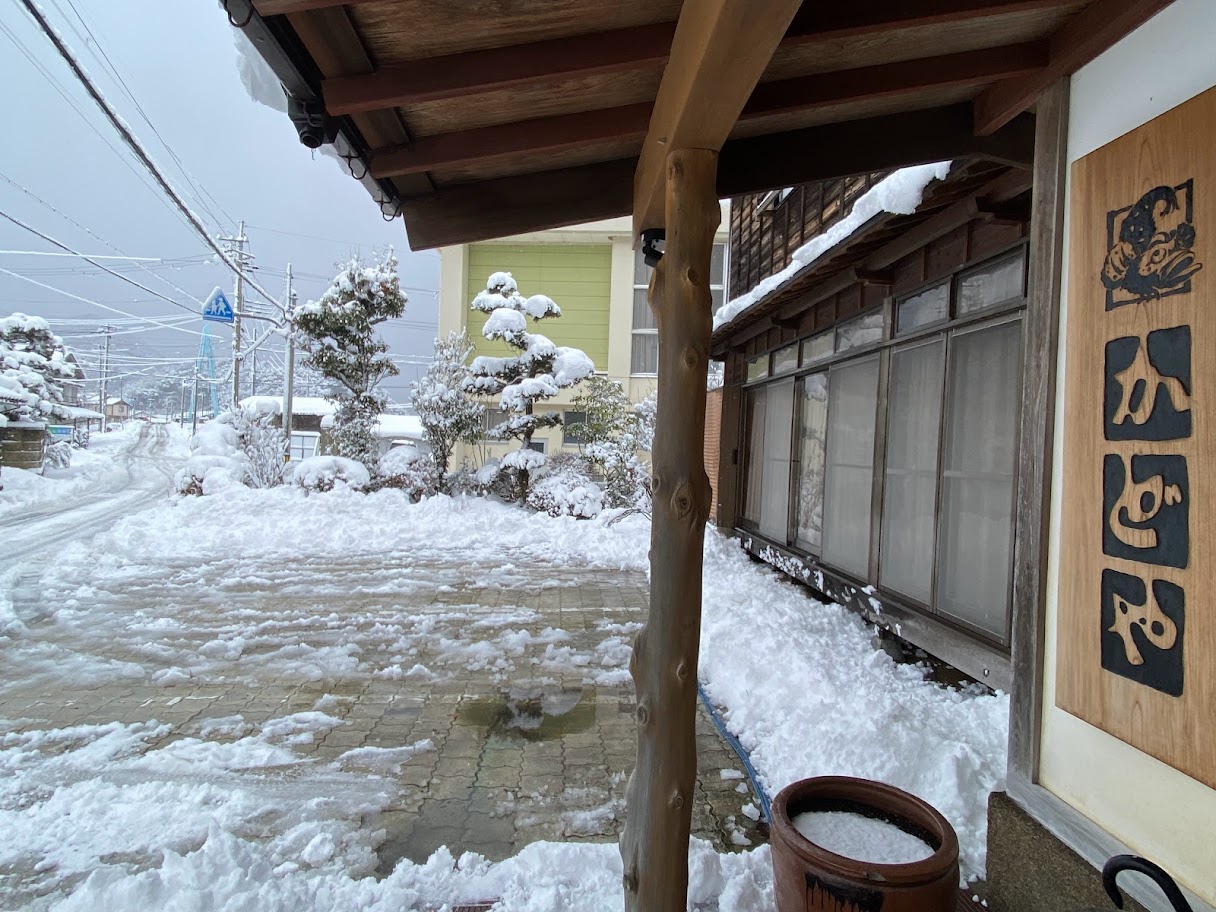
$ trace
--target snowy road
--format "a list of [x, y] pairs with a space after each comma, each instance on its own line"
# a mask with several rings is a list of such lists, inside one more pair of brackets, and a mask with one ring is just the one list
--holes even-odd
[[169, 484], [181, 460], [169, 457], [170, 432], [168, 426], [144, 424], [139, 435], [115, 460], [123, 471], [107, 476], [87, 492], [42, 507], [16, 512], [0, 520], [0, 542], [6, 543], [0, 550], [0, 574], [13, 570], [35, 555], [53, 556], [54, 549], [70, 541], [82, 539], [107, 529], [124, 516], [145, 508], [166, 495]]

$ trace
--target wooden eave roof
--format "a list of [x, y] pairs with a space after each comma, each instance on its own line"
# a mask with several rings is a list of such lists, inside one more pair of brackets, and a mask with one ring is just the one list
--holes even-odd
[[713, 332], [710, 350], [717, 359], [756, 336], [792, 320], [816, 302], [856, 284], [881, 278], [892, 264], [937, 239], [974, 220], [1029, 221], [1031, 175], [1023, 169], [982, 161], [956, 163], [944, 180], [930, 182], [915, 212], [908, 214], [880, 213], [805, 267], [787, 281]]
[[927, 161], [979, 157], [1027, 165], [1034, 135], [1025, 112], [1047, 86], [1081, 66], [1172, 0], [878, 0], [829, 4], [814, 0], [611, 0], [226, 0], [230, 19], [240, 24], [297, 97], [316, 96], [341, 128], [344, 147], [368, 169], [364, 184], [403, 213], [413, 249], [491, 238], [634, 213], [638, 229], [655, 222], [653, 199], [642, 192], [657, 176], [667, 141], [721, 149], [718, 194], [728, 196]]

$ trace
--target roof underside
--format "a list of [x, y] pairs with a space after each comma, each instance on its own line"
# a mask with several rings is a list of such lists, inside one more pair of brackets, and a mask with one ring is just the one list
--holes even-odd
[[[653, 124], [651, 118], [679, 22], [733, 0], [617, 0], [603, 4], [574, 0], [252, 0], [255, 15], [246, 31], [294, 94], [320, 97], [383, 194], [400, 206], [415, 250], [630, 214], [633, 206], [635, 170]], [[1170, 0], [880, 0], [830, 4], [809, 0], [794, 15], [721, 149], [718, 194], [725, 196], [933, 160], [979, 157], [1027, 166], [1034, 132], [1025, 111], [1044, 88], [1084, 63], [1164, 6]], [[250, 0], [229, 0], [229, 13], [240, 23]], [[753, 4], [756, 16], [766, 16], [768, 4]]]

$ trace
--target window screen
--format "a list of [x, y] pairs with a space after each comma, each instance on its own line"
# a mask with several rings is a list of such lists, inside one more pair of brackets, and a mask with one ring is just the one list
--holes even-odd
[[937, 603], [939, 610], [1001, 639], [1007, 636], [1010, 581], [1021, 348], [1020, 322], [1011, 322], [953, 336], [949, 356], [942, 482]]
[[861, 577], [866, 576], [868, 565], [878, 371], [878, 356], [872, 356], [836, 367], [829, 374], [829, 391], [823, 557], [827, 562]]
[[929, 342], [898, 350], [892, 353], [889, 382], [886, 457], [880, 551], [880, 584], [926, 604], [931, 602], [935, 545], [938, 459], [945, 343], [940, 336]]

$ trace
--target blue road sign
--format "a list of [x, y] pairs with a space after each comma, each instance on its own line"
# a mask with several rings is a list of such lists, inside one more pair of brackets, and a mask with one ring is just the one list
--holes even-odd
[[234, 324], [234, 312], [229, 302], [221, 289], [217, 286], [207, 299], [204, 305], [202, 315], [203, 320], [230, 324]]

